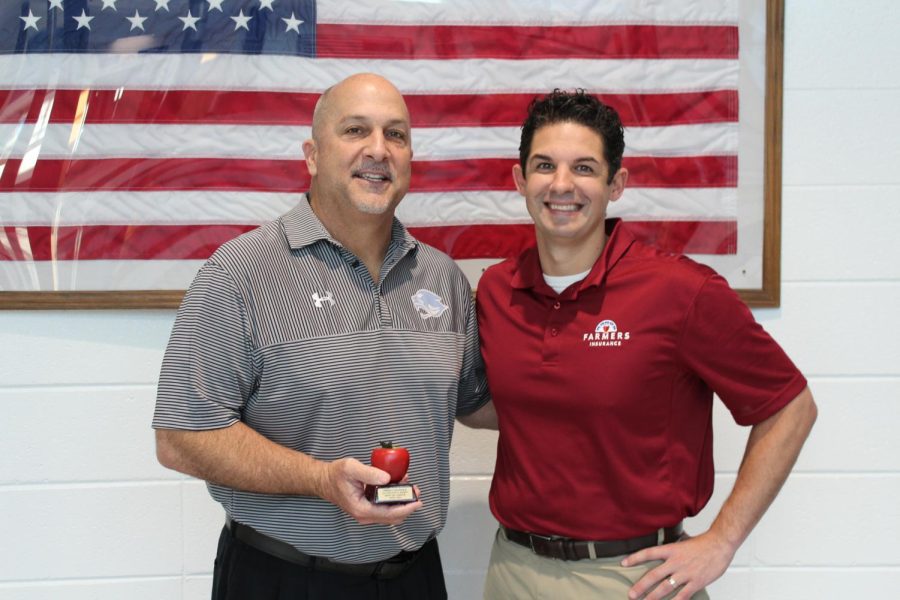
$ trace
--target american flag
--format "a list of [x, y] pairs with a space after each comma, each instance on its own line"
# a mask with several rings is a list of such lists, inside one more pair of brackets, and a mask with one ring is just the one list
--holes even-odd
[[737, 0], [646, 1], [426, 0], [8, 0], [0, 6], [0, 291], [185, 289], [200, 263], [225, 241], [289, 210], [310, 182], [299, 145], [309, 136], [312, 109], [320, 91], [353, 73], [367, 71], [384, 75], [404, 93], [412, 115], [414, 155], [412, 187], [396, 213], [414, 235], [461, 260], [509, 257], [533, 241], [532, 225], [511, 178], [525, 107], [534, 96], [556, 88], [585, 88], [618, 109], [626, 126], [626, 165], [632, 174], [624, 198], [610, 207], [610, 215], [622, 217], [637, 235], [671, 251], [711, 255], [735, 254], [737, 246], [738, 197], [739, 41]]

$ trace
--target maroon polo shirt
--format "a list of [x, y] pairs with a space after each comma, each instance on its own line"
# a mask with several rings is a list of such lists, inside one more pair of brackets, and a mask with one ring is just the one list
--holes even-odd
[[707, 502], [713, 490], [712, 403], [715, 391], [740, 425], [756, 424], [777, 412], [806, 388], [806, 380], [776, 342], [756, 322], [744, 303], [714, 271], [683, 256], [664, 254], [637, 241], [624, 229], [610, 220], [607, 245], [588, 276], [557, 295], [543, 280], [536, 248], [487, 270], [480, 281], [477, 295], [479, 324], [488, 379], [500, 426], [497, 460], [490, 496], [491, 511], [502, 525], [519, 530], [591, 540], [623, 539], [646, 534], [696, 514]]

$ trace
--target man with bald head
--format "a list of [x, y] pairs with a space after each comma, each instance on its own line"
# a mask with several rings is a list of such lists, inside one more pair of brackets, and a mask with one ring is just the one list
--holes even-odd
[[[449, 491], [449, 447], [455, 416], [464, 419], [488, 402], [469, 284], [450, 258], [412, 238], [393, 213], [409, 187], [412, 155], [409, 114], [402, 96], [388, 81], [370, 73], [347, 78], [323, 93], [314, 112], [312, 137], [302, 144], [311, 182], [308, 194], [286, 215], [221, 246], [201, 268], [180, 307], [162, 365], [154, 420], [158, 459], [167, 467], [206, 480], [212, 497], [223, 505], [227, 519], [219, 540], [213, 580], [213, 599], [322, 598], [447, 598], [436, 539], [446, 520]], [[374, 504], [365, 498], [365, 486], [389, 483], [389, 474], [367, 464], [372, 448], [388, 440], [410, 451], [409, 481], [415, 484], [418, 500], [405, 504]]]

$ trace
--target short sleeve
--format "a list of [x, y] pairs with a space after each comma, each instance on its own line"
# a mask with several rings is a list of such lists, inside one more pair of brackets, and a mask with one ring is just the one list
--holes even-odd
[[242, 409], [256, 385], [257, 373], [254, 367], [252, 342], [247, 324], [245, 307], [233, 279], [218, 265], [210, 261], [203, 266], [195, 278], [179, 309], [162, 364], [157, 393], [157, 400], [152, 424], [154, 428], [204, 430], [228, 427], [240, 418]]
[[463, 416], [474, 412], [490, 400], [485, 369], [480, 349], [478, 326], [475, 309], [475, 305], [470, 293], [470, 297], [466, 304], [467, 308], [466, 333], [462, 368], [460, 378], [456, 416]]
[[783, 350], [755, 320], [750, 310], [720, 275], [710, 275], [699, 290], [684, 322], [679, 345], [681, 357], [687, 368], [699, 377], [721, 398], [738, 424], [749, 425], [761, 422], [785, 406], [807, 386], [806, 380]]

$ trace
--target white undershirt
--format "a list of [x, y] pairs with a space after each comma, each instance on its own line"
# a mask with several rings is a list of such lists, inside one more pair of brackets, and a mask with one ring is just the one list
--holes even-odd
[[560, 293], [574, 283], [583, 279], [590, 273], [590, 269], [581, 273], [572, 275], [558, 276], [553, 276], [543, 273], [543, 277], [548, 286], [550, 287], [558, 294]]

